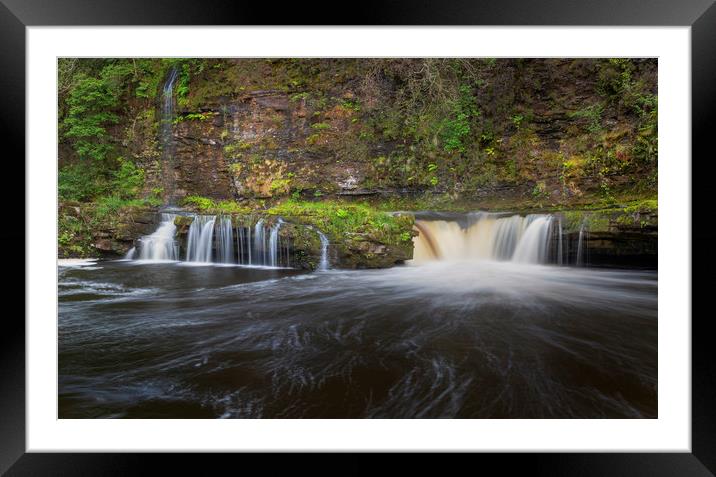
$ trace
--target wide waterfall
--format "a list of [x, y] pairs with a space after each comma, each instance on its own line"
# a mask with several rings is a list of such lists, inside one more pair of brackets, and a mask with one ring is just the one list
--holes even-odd
[[[175, 261], [179, 259], [179, 247], [175, 239], [176, 227], [174, 223], [176, 215], [165, 213], [161, 215], [161, 221], [159, 226], [155, 232], [149, 235], [141, 237], [138, 241], [137, 247], [139, 248], [139, 259], [144, 260], [161, 261], [166, 260]], [[128, 260], [136, 257], [136, 250], [134, 247], [127, 255]]]
[[163, 88], [160, 125], [160, 136], [162, 155], [163, 180], [165, 199], [166, 203], [170, 204], [174, 202], [174, 145], [173, 136], [174, 106], [173, 91], [175, 82], [178, 76], [178, 71], [175, 66], [170, 71]]
[[[549, 263], [564, 264], [569, 263], [568, 243], [564, 243], [561, 219], [552, 215], [542, 214], [532, 214], [525, 216], [476, 212], [451, 220], [443, 220], [444, 216], [423, 218], [418, 214], [415, 226], [419, 234], [414, 240], [414, 257], [412, 263], [419, 263], [437, 260], [487, 260], [510, 261], [518, 263], [539, 264]], [[584, 247], [582, 238], [583, 232], [580, 232], [579, 249], [577, 253], [577, 265], [582, 265], [581, 260]]]
[[[229, 264], [248, 266], [291, 268], [291, 242], [289, 237], [282, 237], [280, 232], [285, 220], [279, 218], [271, 226], [263, 217], [253, 226], [237, 225], [235, 232], [231, 216], [195, 215], [189, 228], [186, 246], [185, 258], [186, 262]], [[131, 260], [176, 261], [180, 260], [180, 248], [176, 237], [175, 214], [163, 213], [161, 217], [161, 221], [156, 231], [150, 235], [141, 237], [125, 256], [125, 260]], [[324, 246], [322, 265], [326, 262]], [[322, 242], [327, 239], [320, 233]], [[234, 243], [234, 231], [237, 237]]]

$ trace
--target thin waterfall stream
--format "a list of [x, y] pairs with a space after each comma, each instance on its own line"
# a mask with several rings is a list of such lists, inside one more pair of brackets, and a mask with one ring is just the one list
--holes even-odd
[[174, 85], [178, 76], [178, 69], [174, 66], [170, 71], [163, 88], [161, 108], [160, 129], [160, 137], [162, 160], [163, 179], [165, 202], [168, 204], [173, 204], [175, 199], [174, 156], [173, 124], [174, 120]]

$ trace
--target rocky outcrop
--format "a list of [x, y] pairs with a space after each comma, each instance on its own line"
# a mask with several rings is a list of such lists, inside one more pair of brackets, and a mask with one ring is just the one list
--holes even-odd
[[139, 237], [152, 233], [157, 225], [157, 215], [155, 209], [146, 207], [126, 207], [116, 213], [104, 215], [98, 214], [96, 205], [67, 202], [60, 204], [58, 211], [60, 232], [59, 237], [59, 248], [58, 252], [60, 257], [74, 257], [97, 256], [115, 257], [125, 255]]
[[574, 262], [581, 234], [584, 250], [584, 262], [590, 266], [658, 268], [658, 214], [655, 202], [647, 201], [645, 203], [627, 207], [610, 209], [563, 212], [559, 214], [563, 219], [565, 238], [570, 257], [570, 263]]
[[[132, 109], [117, 127], [117, 135], [129, 130], [126, 155], [133, 157], [146, 172], [146, 193], [163, 186], [163, 176], [169, 172], [176, 184], [176, 199], [191, 195], [234, 200], [269, 199], [293, 195], [306, 198], [323, 195], [358, 196], [401, 196], [418, 192], [447, 192], [469, 198], [519, 199], [566, 205], [589, 202], [604, 195], [630, 191], [636, 179], [645, 187], [654, 187], [656, 132], [647, 117], [656, 99], [656, 62], [650, 60], [608, 61], [562, 59], [475, 61], [463, 72], [463, 80], [450, 77], [448, 65], [418, 59], [380, 62], [373, 60], [235, 60], [206, 60], [202, 74], [191, 77], [187, 97], [178, 103], [172, 132], [176, 148], [172, 166], [160, 163], [156, 140], [157, 104], [148, 104], [150, 115], [135, 101]], [[423, 95], [406, 102], [414, 87], [422, 86], [431, 67], [445, 84], [440, 101], [453, 105], [460, 86], [470, 85], [470, 103], [475, 109], [469, 131], [456, 151], [449, 148], [444, 136], [456, 113], [420, 105]]]

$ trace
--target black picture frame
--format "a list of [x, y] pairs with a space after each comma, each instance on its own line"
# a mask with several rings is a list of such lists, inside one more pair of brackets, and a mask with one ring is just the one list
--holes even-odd
[[[311, 8], [278, 7], [267, 2], [250, 4], [227, 0], [214, 1], [178, 0], [170, 2], [159, 0], [0, 0], [0, 129], [5, 157], [4, 173], [24, 178], [25, 136], [25, 28], [31, 26], [127, 25], [283, 25], [294, 24], [357, 25], [470, 25], [691, 26], [692, 106], [692, 220], [706, 212], [713, 159], [709, 140], [716, 126], [716, 8], [713, 0], [581, 0], [512, 0], [419, 2], [406, 0], [383, 2], [367, 0], [351, 6], [350, 14], [341, 14], [337, 4], [320, 1], [311, 3]], [[499, 461], [502, 473], [527, 462], [531, 473], [551, 475], [658, 475], [703, 476], [716, 474], [716, 357], [712, 346], [711, 313], [697, 313], [697, 306], [692, 313], [692, 336], [692, 453], [602, 454], [524, 454], [519, 457], [482, 454], [479, 459]], [[86, 475], [129, 474], [145, 469], [147, 459], [161, 462], [162, 466], [185, 466], [187, 456], [151, 456], [147, 454], [52, 454], [26, 453], [25, 372], [25, 324], [19, 313], [8, 312], [4, 313], [0, 352], [0, 472], [10, 475]], [[692, 253], [698, 252], [698, 259], [692, 265], [692, 305], [703, 303], [705, 294], [716, 282], [710, 275], [716, 253], [710, 245], [716, 236], [707, 226], [684, 231], [686, 239], [691, 238]], [[16, 225], [1, 232], [5, 250], [13, 250], [7, 265], [16, 275], [28, 250], [19, 255], [19, 243], [25, 243], [24, 231]], [[317, 12], [330, 12], [335, 16], [318, 20]], [[20, 280], [13, 278], [8, 286], [20, 287]], [[693, 167], [698, 163], [699, 174], [693, 174]], [[19, 188], [25, 181], [12, 180]], [[362, 464], [350, 464], [355, 469], [360, 469]], [[689, 158], [683, 158], [685, 168]]]

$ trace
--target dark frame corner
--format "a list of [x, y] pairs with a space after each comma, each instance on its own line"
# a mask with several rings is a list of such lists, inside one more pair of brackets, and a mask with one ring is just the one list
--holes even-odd
[[[398, 0], [384, 5], [372, 0], [364, 0], [353, 16], [324, 19], [321, 24], [384, 25], [477, 25], [691, 26], [692, 96], [692, 169], [699, 157], [699, 175], [692, 174], [692, 218], [705, 213], [712, 185], [709, 181], [714, 162], [709, 139], [716, 127], [716, 5], [713, 0], [684, 0], [680, 2], [665, 0], [608, 0], [580, 3], [568, 0], [488, 0], [479, 2], [468, 0], [429, 3]], [[228, 0], [217, 0], [209, 7], [204, 1], [176, 0], [169, 12], [166, 2], [155, 0], [97, 0], [89, 3], [82, 0], [0, 0], [0, 107], [0, 136], [4, 138], [5, 158], [25, 157], [25, 30], [27, 26], [124, 25], [263, 25], [316, 24], [315, 10], [335, 11], [327, 1], [309, 10], [277, 9], [271, 4], [250, 5]], [[707, 476], [716, 473], [716, 365], [707, 313], [692, 314], [692, 351], [692, 454], [528, 454], [519, 459], [505, 458], [497, 454], [484, 454], [479, 458], [494, 460], [507, 469], [528, 463], [531, 473], [542, 475], [598, 475]], [[78, 474], [125, 474], [144, 469], [147, 459], [172, 467], [184, 466], [187, 458], [181, 455], [59, 454], [26, 453], [25, 410], [25, 320], [6, 312], [1, 347], [2, 405], [0, 409], [0, 472], [11, 475]], [[694, 229], [691, 244], [700, 253], [692, 269], [692, 302], [698, 306], [716, 282], [710, 275], [716, 253], [711, 245], [716, 239], [716, 232], [700, 227]], [[25, 239], [15, 231], [5, 230], [2, 237], [9, 245]], [[14, 177], [25, 177], [24, 162], [14, 161]], [[13, 268], [19, 270], [25, 254], [11, 257]]]

